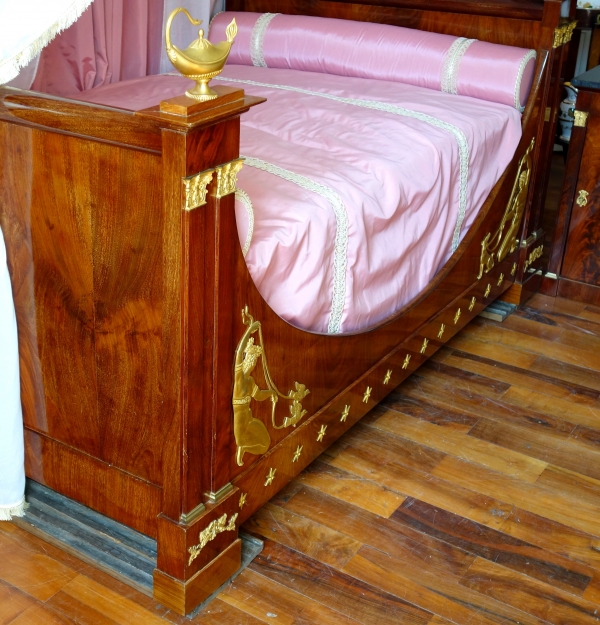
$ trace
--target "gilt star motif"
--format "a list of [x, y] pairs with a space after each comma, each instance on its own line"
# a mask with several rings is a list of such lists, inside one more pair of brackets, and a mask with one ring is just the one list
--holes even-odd
[[345, 422], [346, 421], [350, 411], [350, 405], [345, 405], [345, 406], [340, 419], [341, 422]]
[[276, 469], [272, 468], [270, 468], [264, 484], [265, 488], [266, 487], [272, 484], [274, 480], [276, 472]]
[[321, 427], [319, 431], [317, 436], [317, 440], [318, 442], [322, 442], [327, 430], [327, 425], [321, 425]]
[[390, 368], [386, 373], [384, 379], [383, 384], [386, 385], [388, 384], [391, 378], [392, 372], [392, 371]]
[[239, 508], [242, 509], [243, 509], [244, 505], [246, 505], [247, 493], [243, 493], [240, 495], [239, 504]]
[[363, 402], [366, 403], [369, 401], [371, 393], [372, 393], [372, 388], [369, 386], [367, 386], [363, 398]]
[[296, 449], [293, 456], [293, 462], [297, 462], [300, 457], [303, 449], [303, 446], [299, 445]]

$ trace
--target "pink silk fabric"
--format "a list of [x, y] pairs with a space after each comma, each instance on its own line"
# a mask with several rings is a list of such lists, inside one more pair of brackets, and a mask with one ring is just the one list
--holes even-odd
[[116, 82], [158, 73], [162, 42], [163, 0], [95, 0], [92, 4], [73, 25], [58, 36], [42, 51], [36, 77], [32, 85], [31, 90], [62, 96]]
[[[461, 238], [472, 223], [480, 207], [512, 158], [521, 135], [520, 112], [508, 106], [393, 82], [298, 71], [233, 65], [225, 68], [222, 84], [242, 87], [250, 94], [268, 97], [267, 101], [242, 116], [241, 154], [268, 162], [331, 188], [343, 201], [348, 228], [341, 332], [363, 330], [388, 317], [420, 294], [451, 255], [451, 243], [459, 212], [460, 151], [454, 134], [421, 120], [303, 93], [228, 81], [233, 79], [288, 86], [351, 99], [375, 101], [430, 115], [464, 132], [468, 147], [468, 172], [466, 209]], [[238, 187], [249, 195], [254, 209], [254, 235], [245, 260], [257, 288], [275, 312], [295, 326], [326, 333], [332, 309], [336, 233], [339, 227], [331, 203], [321, 195], [266, 171], [245, 165], [238, 176]], [[135, 111], [155, 105], [161, 100], [181, 94], [191, 83], [180, 77], [163, 75], [111, 85], [78, 95], [80, 99]], [[239, 240], [244, 245], [249, 221], [245, 207], [236, 201]]]
[[[346, 76], [373, 78], [441, 90], [444, 63], [457, 37], [394, 26], [328, 18], [279, 14], [270, 21], [264, 32], [262, 50], [266, 66], [270, 68], [292, 69]], [[460, 63], [457, 75], [457, 93], [514, 106], [516, 93], [518, 107], [524, 107], [533, 82], [535, 67], [535, 58], [526, 59], [529, 50], [484, 42], [475, 42], [469, 46]], [[238, 33], [227, 63], [238, 65], [252, 65], [251, 50], [252, 31], [261, 13], [222, 12], [212, 20], [209, 38], [214, 43], [225, 39], [225, 29], [234, 16], [238, 25]]]

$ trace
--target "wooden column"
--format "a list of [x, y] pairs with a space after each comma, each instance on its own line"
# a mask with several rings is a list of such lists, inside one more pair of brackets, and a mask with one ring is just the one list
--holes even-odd
[[[163, 460], [163, 493], [162, 512], [158, 519], [158, 560], [154, 578], [154, 595], [157, 600], [181, 614], [189, 612], [237, 570], [240, 564], [241, 542], [237, 536], [237, 509], [236, 490], [230, 482], [229, 454], [222, 450], [230, 446], [232, 421], [231, 403], [233, 338], [231, 294], [233, 286], [234, 255], [230, 253], [231, 246], [239, 245], [234, 208], [235, 177], [228, 178], [228, 165], [239, 158], [240, 114], [262, 99], [246, 97], [241, 89], [217, 87], [220, 98], [201, 104], [184, 96], [163, 102], [158, 109], [144, 111], [139, 114], [161, 119], [164, 209], [163, 252], [163, 369], [169, 372], [162, 389], [164, 418], [170, 423]], [[219, 188], [219, 177], [230, 184]]]

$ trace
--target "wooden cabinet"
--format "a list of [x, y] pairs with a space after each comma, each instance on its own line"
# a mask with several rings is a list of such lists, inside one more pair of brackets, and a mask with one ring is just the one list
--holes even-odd
[[579, 90], [575, 120], [566, 167], [566, 171], [558, 217], [558, 224], [551, 247], [548, 271], [545, 277], [543, 292], [600, 305], [600, 65], [571, 81]]

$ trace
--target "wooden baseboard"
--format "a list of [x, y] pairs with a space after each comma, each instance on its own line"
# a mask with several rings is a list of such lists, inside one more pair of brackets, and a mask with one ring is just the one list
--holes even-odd
[[186, 582], [178, 580], [167, 575], [158, 569], [154, 570], [154, 598], [160, 603], [181, 615], [186, 615], [209, 596], [215, 590], [235, 573], [241, 567], [241, 551], [242, 541], [238, 539], [229, 546], [229, 547]]
[[579, 301], [598, 306], [600, 306], [600, 286], [593, 285], [571, 280], [564, 278], [559, 278], [558, 283], [558, 296]]

